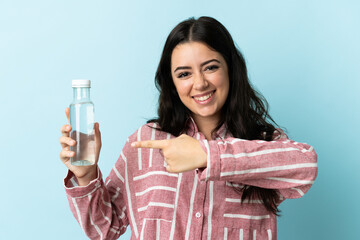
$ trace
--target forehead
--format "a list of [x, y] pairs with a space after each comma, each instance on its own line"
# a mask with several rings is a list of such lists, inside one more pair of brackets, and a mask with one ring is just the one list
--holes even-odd
[[173, 51], [172, 54], [171, 59], [171, 63], [172, 67], [174, 67], [180, 65], [188, 65], [201, 63], [205, 61], [213, 58], [217, 59], [221, 61], [223, 59], [221, 55], [217, 52], [208, 47], [209, 46], [204, 43], [198, 42], [185, 42], [187, 43], [182, 43], [176, 46]]

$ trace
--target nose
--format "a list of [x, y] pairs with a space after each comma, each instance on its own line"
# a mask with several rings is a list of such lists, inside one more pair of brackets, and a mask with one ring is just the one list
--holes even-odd
[[194, 89], [197, 90], [201, 91], [206, 89], [209, 85], [209, 83], [206, 79], [202, 73], [198, 73], [195, 77], [194, 79], [193, 86]]

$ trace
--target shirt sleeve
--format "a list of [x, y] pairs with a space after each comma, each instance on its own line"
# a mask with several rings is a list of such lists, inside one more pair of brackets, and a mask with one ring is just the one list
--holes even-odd
[[78, 186], [76, 178], [70, 170], [67, 176], [64, 180], [65, 189], [71, 211], [85, 233], [90, 239], [116, 239], [126, 231], [126, 228], [129, 224], [126, 210], [126, 203], [124, 200], [124, 180], [121, 169], [125, 168], [119, 167], [122, 161], [121, 156], [104, 183], [102, 179], [101, 171], [98, 168], [98, 173], [97, 178], [92, 181], [86, 186]]
[[313, 147], [305, 143], [301, 143], [289, 140], [285, 133], [279, 130], [273, 141], [251, 140], [245, 140], [231, 137], [226, 139], [208, 141], [203, 139], [200, 143], [207, 154], [207, 167], [197, 171], [201, 181], [226, 181], [264, 188], [271, 189], [277, 189], [284, 198], [298, 198], [302, 196], [309, 190], [317, 176], [317, 156]]

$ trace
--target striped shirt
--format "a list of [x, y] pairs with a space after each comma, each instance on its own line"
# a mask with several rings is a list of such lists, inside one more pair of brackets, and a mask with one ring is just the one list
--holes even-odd
[[166, 164], [159, 149], [134, 148], [129, 145], [135, 141], [169, 139], [175, 137], [168, 133], [156, 130], [156, 123], [145, 124], [129, 137], [115, 165], [104, 183], [99, 169], [98, 177], [86, 186], [78, 186], [76, 178], [70, 171], [64, 180], [66, 193], [72, 213], [90, 239], [116, 239], [126, 231], [126, 227], [130, 225], [132, 234], [130, 239], [163, 239], [169, 240], [192, 239], [196, 240], [203, 239], [238, 239], [248, 240], [277, 239], [277, 223], [276, 216], [267, 210], [260, 199], [241, 200], [241, 193], [233, 188], [248, 185], [279, 190], [280, 202], [287, 198], [300, 198], [310, 189], [317, 175], [317, 156], [312, 146], [290, 140], [282, 131], [271, 141], [234, 139], [222, 126], [213, 140], [209, 141], [197, 129], [195, 123], [191, 121], [187, 134], [199, 140], [201, 145], [207, 154], [207, 167], [182, 173], [170, 173], [166, 171]]

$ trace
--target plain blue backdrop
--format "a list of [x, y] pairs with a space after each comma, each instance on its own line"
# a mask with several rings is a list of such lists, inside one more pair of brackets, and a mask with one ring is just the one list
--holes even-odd
[[[270, 105], [270, 112], [279, 125], [286, 127], [290, 138], [313, 145], [318, 155], [319, 175], [314, 185], [303, 198], [285, 201], [280, 207], [283, 216], [278, 219], [278, 239], [302, 240], [307, 239], [358, 239], [360, 234], [359, 175], [360, 93], [360, 6], [359, 1], [266, 0], [250, 1], [196, 1], [192, 0], [172, 1], [157, 1], [33, 0], [0, 0], [0, 172], [2, 180], [0, 195], [0, 239], [87, 239], [69, 210], [63, 186], [66, 169], [59, 160], [60, 144], [60, 127], [67, 122], [64, 111], [72, 99], [71, 79], [86, 78], [92, 80], [92, 98], [95, 104], [95, 119], [100, 123], [103, 145], [99, 165], [106, 177], [117, 159], [128, 136], [149, 119], [156, 115], [158, 93], [154, 85], [154, 75], [166, 37], [177, 23], [192, 16], [199, 17], [203, 15], [215, 17], [227, 27], [246, 59], [252, 84], [267, 98]], [[129, 229], [121, 239], [131, 239]]]

